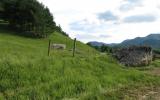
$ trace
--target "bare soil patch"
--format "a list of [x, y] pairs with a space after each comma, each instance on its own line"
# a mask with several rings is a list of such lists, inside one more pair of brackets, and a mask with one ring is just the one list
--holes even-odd
[[157, 76], [160, 76], [160, 66], [159, 68], [155, 68], [152, 70], [148, 71], [149, 74]]

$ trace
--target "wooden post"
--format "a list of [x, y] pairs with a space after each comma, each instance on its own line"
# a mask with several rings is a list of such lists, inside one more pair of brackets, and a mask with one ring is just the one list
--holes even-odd
[[48, 56], [50, 56], [50, 50], [51, 44], [51, 40], [49, 40], [48, 49]]
[[76, 45], [76, 38], [74, 39], [73, 50], [73, 57], [75, 57], [75, 53]]

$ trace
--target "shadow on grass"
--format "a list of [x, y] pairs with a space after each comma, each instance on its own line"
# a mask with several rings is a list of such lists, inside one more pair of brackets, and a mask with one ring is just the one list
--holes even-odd
[[29, 38], [35, 39], [39, 39], [41, 38], [34, 35], [32, 34], [34, 33], [28, 32], [23, 32], [19, 30], [11, 28], [7, 22], [4, 22], [0, 21], [0, 34], [8, 34], [18, 36]]

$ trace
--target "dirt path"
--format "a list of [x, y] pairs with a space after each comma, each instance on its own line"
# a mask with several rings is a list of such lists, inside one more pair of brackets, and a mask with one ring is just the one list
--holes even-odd
[[[157, 87], [153, 89], [150, 90], [142, 96], [141, 96], [139, 100], [160, 100], [160, 86], [158, 87]], [[146, 72], [148, 73], [155, 76], [160, 76], [160, 67], [158, 68], [156, 68], [152, 70]]]
[[157, 89], [153, 91], [148, 91], [145, 95], [141, 96], [139, 100], [160, 100], [160, 89]]
[[127, 96], [130, 98], [126, 98], [123, 100], [160, 100], [160, 86], [158, 87], [144, 87], [131, 90], [127, 90], [127, 94], [128, 92]]
[[156, 68], [152, 70], [148, 71], [149, 74], [157, 76], [160, 76], [160, 67], [158, 68]]

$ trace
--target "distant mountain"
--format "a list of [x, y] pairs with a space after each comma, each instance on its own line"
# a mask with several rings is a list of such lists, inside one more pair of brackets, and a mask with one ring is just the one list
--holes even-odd
[[95, 42], [97, 41], [89, 42], [89, 43], [94, 46], [100, 46], [105, 45], [115, 47], [115, 46], [118, 47], [126, 47], [135, 45], [139, 46], [143, 45], [150, 46], [153, 48], [158, 49], [160, 49], [160, 33], [156, 33], [158, 34], [151, 34], [145, 37], [138, 37], [134, 39], [129, 39], [122, 42], [123, 43], [116, 44], [112, 43], [114, 44], [108, 44], [101, 42]]
[[93, 46], [97, 46], [108, 45], [106, 43], [94, 41], [89, 42], [86, 44], [89, 44]]
[[110, 46], [114, 46], [118, 44], [114, 43], [108, 44], [102, 42], [93, 41], [86, 43], [89, 44], [93, 46], [103, 46], [101, 45]]
[[117, 45], [121, 47], [126, 47], [134, 45], [138, 45], [138, 46], [142, 45], [151, 46], [152, 48], [156, 48], [156, 49], [160, 48], [160, 33], [158, 34], [151, 34], [145, 37], [138, 37], [134, 39], [126, 40], [119, 44]]

